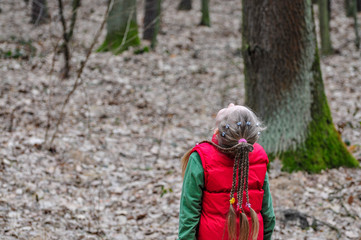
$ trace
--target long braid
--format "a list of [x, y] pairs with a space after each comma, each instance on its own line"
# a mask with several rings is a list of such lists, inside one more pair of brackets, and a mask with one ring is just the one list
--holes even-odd
[[245, 182], [246, 180], [245, 186], [246, 196], [246, 200], [248, 204], [248, 207], [250, 207], [249, 202], [248, 184], [249, 168], [249, 163], [248, 154], [246, 154], [248, 153], [244, 154], [245, 166]]
[[243, 156], [248, 155], [248, 151], [244, 146], [241, 151], [240, 156], [241, 166], [239, 170], [242, 174], [240, 175], [239, 173], [239, 190], [237, 194], [239, 199], [238, 203], [240, 207], [240, 234], [239, 239], [242, 240], [247, 240], [249, 235], [249, 225], [248, 220], [243, 208], [242, 209], [243, 199], [243, 194], [245, 186], [246, 169], [247, 163], [246, 159]]
[[240, 162], [235, 159], [233, 169], [233, 175], [232, 186], [230, 194], [230, 198], [231, 200], [234, 196], [236, 186], [236, 182], [237, 170], [239, 163]]
[[236, 237], [237, 232], [236, 229], [236, 213], [233, 207], [233, 205], [235, 201], [234, 196], [236, 185], [237, 170], [239, 163], [236, 159], [234, 162], [233, 171], [233, 173], [232, 186], [230, 194], [230, 207], [229, 211], [227, 215], [227, 222], [228, 234], [230, 239], [235, 239]]
[[238, 172], [238, 184], [237, 193], [237, 197], [239, 208], [240, 209], [242, 209], [243, 196], [244, 184], [244, 172], [243, 170], [244, 166], [244, 162], [241, 157], [242, 156], [244, 151], [242, 147], [241, 150], [238, 156], [237, 162], [238, 161], [240, 162]]
[[244, 157], [246, 166], [245, 169], [245, 182], [246, 180], [245, 187], [246, 194], [247, 206], [250, 211], [252, 223], [252, 227], [251, 234], [253, 240], [256, 240], [258, 236], [259, 227], [259, 223], [257, 214], [255, 212], [251, 207], [251, 205], [249, 201], [248, 182], [249, 170], [249, 159], [248, 154], [245, 154]]

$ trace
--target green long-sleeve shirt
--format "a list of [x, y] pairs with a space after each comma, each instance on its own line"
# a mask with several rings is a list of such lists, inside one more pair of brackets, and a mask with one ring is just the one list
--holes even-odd
[[[196, 239], [197, 229], [201, 214], [202, 204], [202, 195], [204, 187], [204, 172], [200, 156], [196, 151], [190, 155], [188, 164], [185, 173], [182, 190], [180, 207], [179, 222], [179, 240], [189, 240]], [[261, 212], [264, 222], [264, 240], [269, 240], [271, 238], [275, 224], [275, 216], [272, 203], [272, 199], [269, 186], [268, 174], [267, 172], [263, 186], [264, 194]]]

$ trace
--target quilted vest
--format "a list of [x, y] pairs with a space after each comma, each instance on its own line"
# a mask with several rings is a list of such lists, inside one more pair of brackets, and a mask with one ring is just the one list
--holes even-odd
[[[204, 186], [202, 204], [202, 209], [197, 237], [198, 240], [227, 240], [228, 236], [226, 224], [226, 216], [229, 210], [230, 191], [231, 191], [234, 160], [228, 157], [224, 154], [220, 152], [213, 146], [207, 143], [197, 144], [193, 149], [192, 152], [196, 151], [200, 156], [204, 171]], [[259, 222], [259, 232], [257, 240], [263, 240], [263, 219], [260, 212], [262, 208], [262, 203], [264, 192], [262, 188], [264, 181], [268, 162], [268, 158], [262, 146], [257, 143], [253, 144], [254, 150], [249, 155], [249, 178], [248, 182], [249, 194], [249, 199], [251, 206], [258, 216]], [[251, 227], [251, 221], [249, 209], [246, 205], [246, 193], [244, 192], [242, 207], [246, 214]], [[239, 213], [237, 213], [237, 226], [239, 226]], [[235, 193], [236, 201], [233, 206], [236, 211], [237, 198]], [[212, 141], [217, 142], [214, 138]], [[239, 233], [238, 229], [237, 238]]]

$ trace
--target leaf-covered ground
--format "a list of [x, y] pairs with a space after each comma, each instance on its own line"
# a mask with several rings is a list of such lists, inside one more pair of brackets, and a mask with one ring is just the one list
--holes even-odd
[[[241, 40], [240, 28], [241, 10], [240, 0], [210, 1], [212, 28], [198, 26], [200, 19], [199, 3], [195, 1], [193, 10], [186, 12], [176, 12], [177, 1], [165, 0], [158, 46], [154, 52], [136, 55], [132, 49], [117, 57], [107, 53], [92, 53], [82, 77], [83, 83], [76, 91], [65, 110], [66, 116], [51, 150], [44, 149], [44, 138], [49, 125], [48, 140], [52, 136], [61, 105], [75, 80], [77, 70], [102, 20], [106, 5], [105, 1], [90, 0], [82, 4], [72, 43], [72, 71], [69, 80], [60, 80], [63, 57], [54, 50], [62, 33], [56, 1], [48, 1], [52, 22], [36, 27], [30, 24], [30, 6], [21, 0], [1, 0], [0, 15], [0, 125], [2, 133], [0, 139], [0, 239], [177, 239], [179, 200], [182, 183], [179, 164], [181, 155], [196, 142], [210, 137], [215, 113], [230, 102], [242, 104], [244, 100], [243, 78], [243, 65], [240, 52]], [[335, 169], [312, 175], [300, 172], [289, 174], [280, 171], [280, 165], [277, 161], [271, 164], [270, 181], [277, 221], [274, 239], [361, 239], [361, 169]], [[332, 4], [331, 37], [336, 54], [321, 59], [326, 91], [336, 127], [356, 158], [361, 161], [361, 56], [354, 46], [353, 20], [345, 17], [342, 0], [334, 0]], [[143, 0], [138, 7], [138, 23], [143, 21]], [[65, 1], [66, 18], [70, 13], [70, 1]]]

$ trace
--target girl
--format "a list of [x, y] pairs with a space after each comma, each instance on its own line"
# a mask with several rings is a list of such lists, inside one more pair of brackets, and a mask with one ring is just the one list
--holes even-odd
[[253, 240], [270, 239], [275, 225], [275, 219], [269, 187], [267, 171], [268, 158], [263, 148], [257, 142], [260, 132], [264, 130], [254, 113], [246, 107], [231, 104], [227, 107], [219, 111], [216, 118], [216, 127], [212, 141], [203, 141], [186, 153], [182, 159], [182, 173], [184, 177], [181, 199], [179, 221], [179, 240], [200, 239], [213, 240], [230, 239]]

